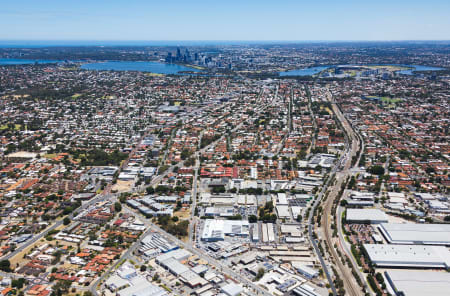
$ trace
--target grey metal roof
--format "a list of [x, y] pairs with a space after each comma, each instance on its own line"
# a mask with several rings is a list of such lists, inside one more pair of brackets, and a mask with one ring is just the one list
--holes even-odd
[[380, 229], [390, 243], [409, 244], [421, 244], [450, 245], [450, 224], [418, 224], [408, 223], [404, 224], [394, 223], [381, 223]]
[[363, 244], [371, 261], [378, 266], [414, 267], [439, 268], [450, 268], [450, 252], [446, 247], [440, 246], [409, 245], [394, 245], [372, 244]]
[[403, 293], [403, 295], [414, 296], [430, 295], [437, 296], [444, 296], [449, 294], [450, 288], [450, 273], [446, 272], [428, 271], [406, 270], [389, 270], [385, 272], [385, 276], [388, 278], [388, 282], [396, 293]]

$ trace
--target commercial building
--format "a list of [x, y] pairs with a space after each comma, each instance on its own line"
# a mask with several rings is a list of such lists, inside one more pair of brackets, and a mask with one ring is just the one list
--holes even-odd
[[259, 233], [258, 225], [257, 223], [253, 223], [251, 228], [252, 232], [252, 241], [254, 242], [258, 242], [260, 240]]
[[278, 193], [277, 196], [278, 198], [277, 205], [288, 205], [287, 197], [285, 193]]
[[352, 191], [348, 192], [348, 196], [346, 200], [349, 207], [355, 207], [372, 206], [374, 205], [375, 195], [374, 193], [367, 192]]
[[417, 224], [409, 223], [405, 224], [391, 223], [383, 223], [378, 226], [381, 232], [389, 243], [396, 244], [412, 244], [435, 245], [445, 245], [450, 246], [450, 224]]
[[163, 254], [157, 257], [156, 258], [156, 263], [160, 264], [166, 260], [170, 258], [173, 258], [177, 260], [184, 260], [190, 257], [192, 254], [184, 249], [177, 249]]
[[238, 236], [249, 237], [249, 222], [245, 220], [217, 220], [209, 219], [205, 221], [204, 226], [201, 238], [204, 241], [215, 241], [224, 240], [225, 235], [232, 236]]
[[393, 245], [371, 244], [364, 244], [364, 247], [372, 263], [379, 267], [399, 267], [422, 268], [437, 268], [450, 269], [450, 252], [446, 247], [440, 246], [407, 245]]
[[301, 274], [305, 277], [309, 279], [312, 279], [318, 276], [319, 274], [319, 272], [315, 269], [312, 268], [301, 262], [298, 262], [294, 261], [292, 262], [291, 263], [292, 267], [294, 268]]
[[177, 245], [172, 242], [167, 241], [165, 238], [158, 234], [151, 234], [142, 239], [141, 243], [141, 247], [139, 248], [139, 252], [147, 256], [148, 255], [153, 254], [166, 253], [175, 250], [179, 248]]
[[112, 292], [116, 292], [116, 296], [163, 296], [167, 295], [166, 291], [163, 289], [150, 283], [144, 276], [139, 275], [133, 265], [127, 262], [120, 267], [113, 276], [112, 276], [105, 282], [105, 286]]
[[281, 218], [289, 218], [291, 217], [289, 209], [289, 206], [285, 205], [277, 205], [276, 208], [278, 217]]
[[384, 223], [388, 222], [387, 215], [382, 211], [378, 209], [347, 209], [346, 216], [346, 221], [350, 223], [365, 223], [370, 222], [368, 223], [375, 224]]
[[299, 286], [292, 290], [292, 291], [295, 295], [302, 296], [318, 296], [320, 295], [316, 293], [313, 288], [308, 285], [304, 284], [304, 285]]
[[221, 288], [221, 293], [222, 291], [225, 295], [232, 296], [236, 296], [242, 293], [243, 289], [241, 286], [231, 283], [226, 285]]
[[165, 290], [148, 282], [143, 276], [138, 276], [130, 280], [130, 286], [124, 289], [117, 292], [117, 296], [163, 296], [167, 295]]
[[428, 271], [406, 270], [389, 270], [384, 273], [389, 286], [396, 295], [419, 296], [425, 295], [442, 296], [448, 295], [450, 290], [450, 273], [444, 272]]
[[[262, 224], [266, 226], [263, 230], [267, 231], [267, 237], [266, 235], [267, 241], [268, 242], [274, 242], [275, 240], [275, 238], [274, 227], [272, 223], [268, 223], [266, 224]], [[265, 240], [264, 242], [266, 242]]]

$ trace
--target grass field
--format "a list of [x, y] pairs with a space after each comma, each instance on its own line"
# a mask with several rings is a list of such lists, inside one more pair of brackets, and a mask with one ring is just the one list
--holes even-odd
[[157, 77], [163, 77], [164, 75], [165, 74], [153, 73], [147, 73], [144, 75], [148, 76]]
[[78, 70], [78, 67], [63, 67], [59, 69], [66, 71]]
[[411, 69], [413, 68], [403, 66], [387, 65], [371, 65], [366, 67], [373, 69], [385, 69], [389, 71], [397, 71]]
[[381, 99], [383, 103], [390, 104], [395, 104], [402, 101], [402, 99], [398, 98], [382, 97]]
[[402, 101], [402, 99], [400, 98], [393, 98], [385, 96], [384, 97], [374, 96], [365, 96], [368, 98], [377, 98], [382, 100], [380, 101], [384, 104], [395, 104]]
[[[14, 130], [18, 131], [19, 129], [20, 131], [21, 125], [21, 124], [15, 124]], [[0, 126], [0, 130], [4, 130], [8, 128], [7, 124], [2, 125]]]
[[193, 68], [199, 70], [205, 70], [205, 67], [203, 67], [195, 65], [187, 65], [188, 67]]
[[112, 99], [115, 97], [113, 96], [105, 96], [101, 97], [101, 99]]

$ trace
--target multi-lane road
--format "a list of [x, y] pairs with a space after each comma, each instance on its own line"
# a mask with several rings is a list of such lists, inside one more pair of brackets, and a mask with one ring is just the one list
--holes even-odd
[[[341, 165], [341, 169], [335, 174], [335, 183], [329, 190], [329, 195], [324, 204], [324, 212], [322, 216], [322, 221], [321, 225], [322, 231], [325, 237], [325, 241], [327, 245], [341, 279], [344, 281], [344, 287], [347, 293], [352, 296], [356, 296], [363, 295], [362, 289], [360, 288], [353, 275], [350, 268], [349, 268], [342, 263], [334, 246], [331, 227], [332, 222], [332, 208], [336, 198], [339, 198], [339, 193], [343, 184], [352, 173], [352, 160], [355, 156], [359, 158], [360, 148], [360, 143], [356, 134], [352, 127], [334, 101], [330, 92], [328, 92], [328, 98], [332, 105], [333, 111], [346, 133], [347, 139], [346, 151]], [[355, 166], [359, 163], [357, 160]], [[334, 290], [333, 293], [337, 293]]]

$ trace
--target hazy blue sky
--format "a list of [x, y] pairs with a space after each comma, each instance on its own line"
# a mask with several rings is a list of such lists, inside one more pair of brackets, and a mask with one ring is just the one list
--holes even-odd
[[122, 1], [114, 0], [0, 0], [0, 40], [7, 40], [450, 40], [450, 0], [407, 1], [399, 0], [354, 1], [344, 0], [311, 0], [307, 1], [299, 0], [222, 0], [218, 1], [194, 0], [126, 0]]

